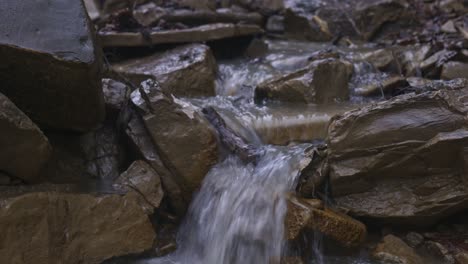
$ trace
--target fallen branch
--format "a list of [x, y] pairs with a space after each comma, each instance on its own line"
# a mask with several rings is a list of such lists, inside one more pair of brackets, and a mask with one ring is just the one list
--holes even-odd
[[222, 144], [233, 153], [237, 155], [243, 162], [248, 163], [257, 163], [260, 152], [254, 145], [248, 144], [239, 136], [229, 128], [226, 126], [225, 122], [222, 118], [216, 111], [213, 107], [207, 107], [202, 110], [204, 114], [207, 119], [213, 126], [217, 131], [219, 135], [219, 138]]

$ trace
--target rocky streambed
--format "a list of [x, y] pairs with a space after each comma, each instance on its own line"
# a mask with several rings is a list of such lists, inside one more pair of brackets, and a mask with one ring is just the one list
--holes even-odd
[[288, 263], [468, 263], [468, 2], [461, 0], [345, 0], [248, 0], [173, 0], [38, 1], [26, 2], [7, 0], [0, 4], [0, 13], [5, 20], [0, 26], [0, 191], [0, 264], [45, 263], [147, 263], [259, 264]]

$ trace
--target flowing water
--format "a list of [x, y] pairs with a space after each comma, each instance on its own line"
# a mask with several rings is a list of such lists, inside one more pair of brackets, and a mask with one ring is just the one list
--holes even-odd
[[[253, 100], [253, 89], [259, 83], [265, 80], [307, 65], [306, 55], [323, 48], [322, 44], [279, 41], [270, 44], [269, 53], [261, 59], [241, 59], [221, 62], [217, 90], [218, 96], [212, 98], [190, 99], [198, 107], [214, 106], [225, 120], [229, 127], [258, 148], [262, 149], [264, 154], [256, 165], [243, 163], [235, 156], [228, 156], [210, 170], [192, 203], [185, 219], [179, 230], [177, 241], [178, 247], [177, 251], [163, 258], [140, 260], [138, 264], [262, 264], [279, 263], [279, 258], [287, 252], [284, 237], [284, 217], [287, 209], [286, 200], [288, 193], [294, 191], [299, 173], [301, 169], [304, 151], [311, 144], [299, 144], [287, 145], [291, 142], [310, 142], [315, 139], [325, 139], [328, 122], [333, 115], [356, 107], [365, 100], [354, 96], [351, 104], [337, 104], [325, 106], [300, 106], [292, 104], [284, 104], [254, 105]], [[357, 257], [350, 258], [346, 257], [324, 258], [322, 250], [320, 236], [316, 236], [311, 248], [314, 256], [309, 263], [369, 263], [365, 258]], [[366, 66], [360, 65], [356, 70], [367, 71]]]

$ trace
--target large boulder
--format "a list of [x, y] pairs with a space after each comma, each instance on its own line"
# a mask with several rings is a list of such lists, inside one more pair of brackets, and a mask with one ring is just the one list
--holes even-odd
[[5, 0], [0, 9], [0, 16], [6, 21], [0, 25], [0, 54], [2, 61], [0, 68], [0, 91], [6, 95], [21, 109], [30, 116], [32, 120], [45, 127], [83, 131], [89, 130], [97, 126], [104, 118], [104, 104], [100, 81], [101, 65], [100, 56], [94, 42], [94, 33], [87, 14], [82, 2], [73, 0], [52, 2], [45, 0], [22, 2], [11, 0]]
[[468, 142], [468, 135], [466, 114], [467, 108], [466, 89], [449, 91], [441, 91], [417, 95], [413, 94], [402, 95], [393, 99], [344, 113], [333, 118], [329, 127], [329, 137], [328, 141], [331, 184], [337, 203], [350, 211], [353, 215], [378, 219], [386, 222], [428, 225], [449, 214], [467, 208], [468, 204], [468, 193], [466, 164], [468, 155], [465, 147]]
[[182, 194], [186, 200], [190, 201], [193, 191], [199, 188], [204, 177], [213, 164], [217, 163], [218, 155], [218, 147], [215, 133], [206, 119], [204, 118], [202, 113], [191, 104], [173, 97], [167, 96], [152, 80], [148, 80], [142, 83], [142, 88], [133, 92], [131, 96], [133, 102], [142, 114], [145, 125], [165, 166], [172, 172], [176, 180], [183, 190]]
[[0, 168], [0, 172], [6, 174], [11, 177], [19, 178], [27, 182], [35, 182], [41, 169], [49, 159], [51, 152], [51, 148], [48, 140], [37, 126], [5, 96], [0, 93]]
[[179, 47], [166, 52], [157, 54], [139, 59], [133, 59], [113, 66], [114, 70], [123, 74], [138, 83], [149, 78], [153, 78], [158, 81], [164, 90], [177, 96], [215, 96], [215, 83], [217, 68], [214, 57], [208, 46], [199, 44], [193, 44]]
[[11, 194], [7, 192], [2, 194], [0, 212], [0, 256], [9, 263], [35, 264], [66, 263], [75, 264], [82, 263], [97, 264], [110, 257], [136, 253], [140, 253], [151, 248], [155, 238], [155, 233], [147, 215], [134, 196], [111, 194], [82, 194], [56, 188], [47, 187], [40, 191], [29, 191]]
[[310, 66], [272, 80], [268, 80], [255, 88], [255, 101], [259, 102], [266, 99], [288, 102], [315, 103], [330, 103], [336, 101], [347, 100], [349, 96], [348, 82], [353, 70], [351, 64], [342, 60], [332, 59], [326, 59], [313, 62]]

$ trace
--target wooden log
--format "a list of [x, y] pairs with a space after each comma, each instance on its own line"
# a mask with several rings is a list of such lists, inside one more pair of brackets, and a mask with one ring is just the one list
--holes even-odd
[[239, 136], [227, 126], [225, 122], [222, 118], [216, 111], [213, 107], [205, 107], [202, 111], [207, 119], [217, 131], [221, 142], [225, 147], [240, 158], [243, 162], [248, 163], [252, 163], [256, 164], [262, 152], [254, 146], [245, 142], [245, 140]]

